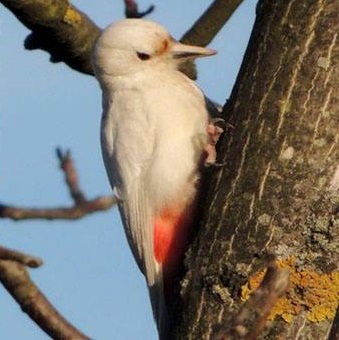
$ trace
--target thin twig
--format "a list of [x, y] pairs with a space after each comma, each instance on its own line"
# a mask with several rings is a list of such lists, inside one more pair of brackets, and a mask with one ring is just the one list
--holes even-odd
[[60, 167], [63, 171], [65, 176], [65, 180], [67, 185], [69, 189], [70, 194], [73, 199], [75, 204], [80, 205], [87, 201], [86, 200], [85, 196], [79, 187], [77, 171], [76, 171], [70, 151], [68, 150], [65, 152], [62, 151], [61, 148], [57, 148], [56, 153], [60, 163]]
[[125, 14], [126, 18], [142, 18], [146, 16], [154, 11], [155, 7], [153, 4], [149, 6], [147, 10], [143, 11], [139, 11], [138, 8], [138, 4], [133, 0], [124, 0], [125, 6]]
[[29, 317], [53, 339], [77, 339], [81, 340], [89, 338], [78, 330], [65, 319], [58, 312], [47, 299], [30, 278], [25, 266], [15, 261], [5, 260], [0, 260], [0, 280], [6, 289], [19, 304], [23, 311], [27, 313]]
[[31, 255], [20, 252], [19, 251], [7, 248], [0, 245], [0, 259], [3, 260], [10, 260], [18, 262], [29, 267], [34, 268], [40, 267], [43, 263], [41, 259]]

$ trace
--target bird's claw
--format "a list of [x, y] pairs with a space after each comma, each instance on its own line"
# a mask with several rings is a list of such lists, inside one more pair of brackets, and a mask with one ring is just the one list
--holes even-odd
[[224, 165], [224, 163], [218, 163], [216, 162], [217, 154], [216, 149], [215, 147], [220, 137], [224, 131], [224, 129], [216, 124], [221, 123], [225, 123], [224, 119], [220, 118], [215, 118], [211, 119], [207, 127], [208, 139], [208, 143], [205, 148], [205, 150], [207, 154], [207, 156], [204, 163], [206, 167], [213, 166], [220, 167]]

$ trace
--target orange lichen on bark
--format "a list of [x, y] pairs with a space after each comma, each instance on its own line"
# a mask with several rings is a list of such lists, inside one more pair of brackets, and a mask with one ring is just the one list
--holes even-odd
[[[292, 256], [285, 259], [277, 260], [277, 266], [280, 268], [287, 268], [290, 272], [290, 286], [285, 296], [279, 299], [267, 319], [272, 320], [277, 316], [279, 316], [288, 323], [291, 323], [296, 315], [302, 310], [306, 311], [306, 317], [311, 322], [318, 322], [334, 318], [339, 299], [339, 272], [337, 271], [327, 274], [316, 272], [312, 269], [297, 270], [294, 263], [295, 258]], [[241, 297], [243, 301], [247, 300], [251, 292], [255, 290], [261, 282], [265, 274], [266, 269], [258, 272], [251, 276], [246, 284], [242, 286]]]
[[80, 14], [70, 6], [67, 9], [67, 10], [63, 19], [64, 19], [64, 22], [68, 24], [78, 24], [80, 23], [82, 19]]

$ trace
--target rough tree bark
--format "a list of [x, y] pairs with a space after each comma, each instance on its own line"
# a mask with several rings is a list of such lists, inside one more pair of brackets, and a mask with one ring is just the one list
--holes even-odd
[[[238, 328], [239, 310], [251, 291], [256, 288], [263, 276], [263, 271], [272, 255], [277, 256], [277, 265], [290, 271], [290, 287], [285, 297], [278, 302], [268, 318], [272, 320], [263, 337], [271, 339], [288, 339], [300, 338], [322, 339], [328, 335], [338, 302], [339, 283], [338, 262], [339, 162], [338, 148], [339, 116], [336, 110], [339, 96], [339, 79], [337, 34], [339, 30], [339, 2], [335, 0], [298, 1], [294, 0], [264, 0], [259, 3], [257, 19], [238, 79], [225, 111], [230, 126], [218, 151], [226, 165], [219, 169], [209, 169], [200, 227], [186, 258], [187, 273], [181, 283], [181, 301], [174, 335], [175, 339], [251, 338], [253, 325], [249, 317]], [[47, 2], [36, 1], [31, 10], [44, 20], [31, 22], [23, 8], [30, 3], [0, 0], [26, 25], [35, 32], [26, 41], [26, 48], [41, 48], [50, 52], [54, 61], [63, 61], [79, 72], [92, 73], [89, 58], [91, 47], [100, 30], [83, 13], [79, 12], [66, 1], [49, 2], [51, 11], [41, 14], [39, 8]], [[257, 306], [253, 306], [250, 317], [260, 312]]]
[[[327, 337], [337, 308], [339, 296], [339, 240], [338, 236], [339, 190], [339, 155], [338, 151], [339, 119], [338, 107], [339, 101], [339, 49], [337, 38], [339, 31], [339, 0], [277, 1], [263, 0], [258, 3], [256, 22], [238, 79], [225, 110], [227, 120], [234, 128], [228, 129], [219, 151], [226, 165], [219, 169], [212, 169], [208, 179], [209, 184], [203, 204], [204, 210], [197, 235], [186, 257], [187, 274], [181, 283], [181, 305], [174, 334], [174, 339], [203, 339], [226, 338], [243, 302], [250, 291], [258, 285], [270, 254], [276, 255], [278, 266], [288, 268], [290, 273], [290, 284], [288, 292], [277, 304], [270, 315], [270, 323], [262, 337], [268, 339], [323, 339]], [[233, 338], [246, 338], [249, 328], [243, 327]]]

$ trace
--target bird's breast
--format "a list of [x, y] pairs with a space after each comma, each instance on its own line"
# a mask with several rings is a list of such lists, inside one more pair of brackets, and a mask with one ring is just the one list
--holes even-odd
[[[198, 175], [198, 164], [207, 142], [207, 113], [201, 92], [194, 84], [179, 77], [177, 82], [173, 80], [167, 81], [165, 76], [164, 81], [156, 85], [158, 79], [148, 80], [143, 87], [137, 82], [129, 87], [125, 85], [115, 90], [107, 109], [108, 113], [102, 128], [105, 139], [111, 141], [111, 146], [120, 177], [122, 177], [126, 184], [137, 179], [145, 182], [150, 196], [156, 207], [163, 206], [181, 196], [184, 201], [192, 196]], [[186, 190], [182, 195], [181, 190]]]

